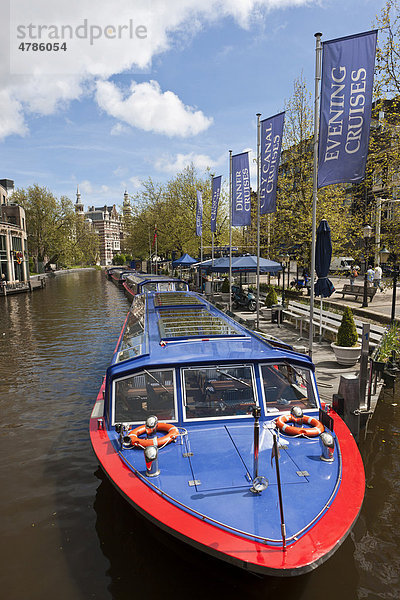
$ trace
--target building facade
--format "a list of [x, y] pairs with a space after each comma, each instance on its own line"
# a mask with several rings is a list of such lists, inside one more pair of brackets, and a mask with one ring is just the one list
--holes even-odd
[[[85, 220], [89, 220], [99, 237], [100, 259], [100, 264], [105, 266], [111, 265], [115, 255], [121, 253], [121, 241], [123, 238], [124, 220], [122, 215], [117, 210], [115, 204], [111, 206], [91, 207], [85, 212], [78, 186], [76, 197], [75, 211], [82, 216]], [[127, 191], [124, 195], [124, 214], [127, 208], [125, 202], [129, 203]]]
[[14, 188], [14, 181], [7, 179], [2, 179], [0, 182], [0, 277], [2, 282], [7, 284], [22, 282], [27, 282], [29, 279], [29, 268], [27, 242], [25, 210], [22, 207], [14, 203], [9, 198]]

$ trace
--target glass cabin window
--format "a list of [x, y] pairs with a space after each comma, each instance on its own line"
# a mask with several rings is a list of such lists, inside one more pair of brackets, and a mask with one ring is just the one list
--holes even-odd
[[150, 283], [143, 284], [141, 288], [141, 292], [153, 292], [157, 291], [157, 283], [155, 282], [148, 282]]
[[268, 364], [261, 367], [264, 392], [267, 412], [276, 412], [290, 410], [294, 406], [298, 406], [303, 409], [316, 408], [316, 400], [311, 381], [311, 370], [284, 363], [279, 364]]
[[172, 291], [176, 288], [174, 288], [174, 283], [172, 282], [159, 282], [157, 286], [157, 291], [159, 292]]
[[145, 299], [140, 296], [135, 296], [128, 318], [121, 344], [117, 362], [120, 362], [134, 357], [144, 353], [144, 331], [145, 327], [144, 323], [145, 317]]
[[188, 285], [187, 283], [179, 281], [176, 281], [175, 284], [175, 290], [178, 291], [187, 291], [189, 290]]
[[115, 382], [114, 387], [115, 408], [114, 417], [114, 423], [142, 423], [151, 415], [156, 415], [160, 420], [175, 421], [176, 417], [174, 383], [174, 372], [172, 368], [169, 370], [161, 370], [143, 371]]
[[253, 386], [252, 370], [249, 365], [203, 368], [192, 368], [183, 370], [186, 418], [193, 419], [216, 417], [225, 418], [235, 416], [242, 416], [251, 413], [252, 407], [256, 404]]

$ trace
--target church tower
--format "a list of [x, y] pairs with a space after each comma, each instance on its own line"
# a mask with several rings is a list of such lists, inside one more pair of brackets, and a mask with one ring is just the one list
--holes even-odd
[[84, 216], [84, 207], [82, 202], [81, 201], [81, 195], [79, 189], [79, 184], [77, 187], [76, 197], [75, 210], [75, 211], [77, 214], [82, 215], [83, 218]]
[[123, 204], [123, 215], [125, 222], [129, 222], [132, 216], [132, 209], [130, 203], [129, 196], [127, 190], [125, 190]]

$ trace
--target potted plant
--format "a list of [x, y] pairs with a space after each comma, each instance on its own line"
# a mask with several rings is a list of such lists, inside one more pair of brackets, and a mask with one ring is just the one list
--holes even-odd
[[229, 298], [230, 290], [229, 282], [227, 277], [225, 277], [221, 285], [221, 291], [222, 301], [225, 302], [229, 302]]
[[361, 346], [358, 342], [358, 335], [352, 311], [350, 307], [345, 307], [341, 323], [338, 330], [336, 344], [334, 341], [331, 345], [338, 363], [345, 366], [351, 366], [356, 364], [361, 354]]
[[270, 286], [267, 294], [265, 300], [265, 306], [269, 308], [270, 308], [278, 303], [278, 300], [277, 295], [275, 289], [271, 286]]
[[396, 365], [400, 352], [400, 326], [396, 323], [392, 323], [390, 327], [384, 332], [380, 343], [373, 355], [372, 359], [373, 363], [373, 367], [376, 372], [381, 373]]

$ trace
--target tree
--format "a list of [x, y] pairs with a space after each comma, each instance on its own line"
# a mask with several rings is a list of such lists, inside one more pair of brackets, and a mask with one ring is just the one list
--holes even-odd
[[377, 48], [376, 59], [375, 96], [380, 99], [387, 97], [391, 97], [400, 94], [400, 48], [399, 44], [400, 26], [400, 10], [398, 0], [387, 0], [380, 13], [376, 18], [375, 27], [380, 30], [379, 41]]
[[[207, 170], [205, 178], [199, 177], [193, 164], [187, 167], [164, 185], [155, 182], [150, 178], [142, 183], [142, 188], [133, 199], [133, 213], [124, 247], [130, 251], [135, 257], [146, 258], [155, 251], [154, 234], [157, 228], [157, 245], [158, 255], [170, 257], [173, 250], [182, 253], [187, 252], [195, 256], [199, 255], [200, 243], [200, 238], [196, 236], [196, 214], [197, 190], [202, 193], [203, 207], [203, 246], [211, 246], [211, 234], [209, 225], [211, 213], [211, 175]], [[216, 235], [216, 244], [226, 241], [228, 234], [227, 221], [225, 213], [225, 198], [222, 193], [218, 212], [219, 216]]]
[[35, 184], [25, 189], [15, 189], [11, 199], [25, 208], [29, 254], [33, 258], [36, 271], [40, 262], [56, 262], [60, 261], [64, 263], [79, 264], [83, 262], [95, 263], [98, 252], [98, 242], [97, 235], [92, 231], [87, 223], [82, 222], [81, 218], [75, 214], [73, 204], [67, 197], [63, 196], [58, 200], [47, 188]]

